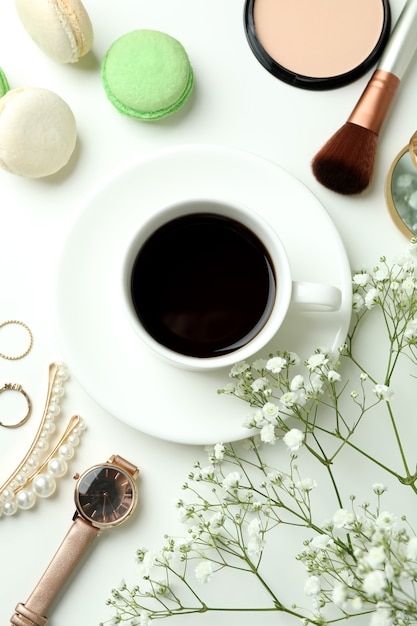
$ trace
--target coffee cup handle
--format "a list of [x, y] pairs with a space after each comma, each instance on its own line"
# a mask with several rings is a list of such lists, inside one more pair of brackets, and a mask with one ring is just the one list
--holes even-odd
[[320, 283], [305, 282], [299, 281], [293, 281], [292, 286], [292, 290], [291, 305], [295, 306], [297, 310], [308, 311], [327, 312], [336, 311], [340, 309], [342, 299], [340, 289], [334, 286]]

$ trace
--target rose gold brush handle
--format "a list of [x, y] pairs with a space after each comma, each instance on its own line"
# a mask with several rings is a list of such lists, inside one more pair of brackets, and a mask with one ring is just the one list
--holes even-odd
[[404, 75], [417, 49], [417, 0], [407, 0], [393, 30], [378, 66], [352, 113], [347, 121], [368, 129], [378, 134], [398, 86]]

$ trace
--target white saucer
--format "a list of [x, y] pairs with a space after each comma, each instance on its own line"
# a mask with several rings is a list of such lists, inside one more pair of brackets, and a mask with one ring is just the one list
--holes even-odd
[[291, 311], [275, 339], [259, 356], [266, 356], [273, 350], [292, 350], [307, 359], [319, 345], [334, 350], [345, 340], [351, 316], [351, 272], [343, 243], [330, 217], [316, 198], [302, 183], [273, 163], [257, 156], [231, 149], [207, 145], [186, 145], [154, 152], [127, 164], [90, 193], [83, 203], [80, 213], [67, 238], [58, 269], [56, 310], [57, 332], [65, 360], [84, 389], [109, 413], [138, 430], [163, 439], [188, 444], [206, 444], [238, 440], [250, 434], [242, 425], [243, 418], [252, 410], [247, 404], [216, 392], [230, 381], [228, 369], [207, 373], [192, 372], [178, 369], [162, 361], [144, 346], [121, 311], [114, 294], [114, 261], [121, 243], [134, 226], [137, 218], [175, 200], [193, 197], [227, 197], [250, 206], [273, 224], [286, 246], [294, 279], [326, 282], [338, 286], [342, 293], [342, 306], [338, 312], [306, 313]]

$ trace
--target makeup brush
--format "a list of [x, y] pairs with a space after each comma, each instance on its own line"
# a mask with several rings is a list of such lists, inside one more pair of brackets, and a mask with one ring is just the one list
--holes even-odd
[[407, 0], [392, 33], [378, 65], [348, 120], [327, 142], [316, 155], [312, 162], [313, 173], [318, 181], [326, 187], [336, 192], [347, 195], [359, 193], [366, 189], [372, 177], [377, 147], [379, 133], [398, 86], [417, 48], [417, 0]]

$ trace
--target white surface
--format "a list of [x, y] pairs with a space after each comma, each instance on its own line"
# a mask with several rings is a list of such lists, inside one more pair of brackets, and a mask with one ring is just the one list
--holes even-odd
[[[245, 438], [247, 431], [241, 426], [248, 407], [215, 392], [228, 382], [229, 367], [211, 372], [192, 372], [172, 366], [153, 353], [139, 338], [129, 320], [120, 299], [122, 255], [133, 233], [144, 218], [172, 202], [195, 197], [227, 199], [245, 205], [263, 217], [279, 234], [287, 250], [294, 280], [321, 282], [338, 287], [342, 294], [341, 307], [336, 312], [316, 313], [291, 311], [276, 337], [259, 353], [253, 355], [253, 360], [276, 349], [296, 351], [301, 357], [308, 358], [317, 345], [325, 345], [335, 350], [343, 343], [349, 325], [351, 306], [351, 275], [343, 244], [332, 222], [314, 195], [296, 179], [271, 162], [239, 151], [211, 146], [185, 146], [149, 154], [145, 159], [129, 164], [88, 197], [65, 243], [57, 277], [57, 322], [59, 342], [66, 362], [84, 387], [110, 414], [148, 434], [182, 443], [207, 444]], [[148, 419], [161, 386], [170, 401], [170, 411], [161, 411], [157, 419]], [[138, 383], [145, 393], [138, 399]], [[308, 233], [316, 228], [317, 232], [313, 240]], [[306, 229], [298, 233], [300, 219]], [[199, 405], [197, 414], [188, 407]]]
[[[384, 202], [383, 185], [391, 161], [417, 128], [415, 108], [417, 66], [414, 62], [401, 86], [380, 137], [374, 178], [369, 189], [359, 197], [341, 197], [321, 187], [312, 177], [310, 159], [334, 131], [345, 122], [370, 76], [337, 91], [316, 93], [298, 90], [276, 80], [259, 65], [248, 47], [243, 28], [243, 0], [155, 0], [151, 2], [85, 0], [96, 33], [93, 53], [74, 66], [59, 66], [35, 47], [18, 21], [12, 1], [0, 3], [0, 61], [12, 88], [30, 84], [53, 89], [70, 104], [78, 122], [79, 142], [70, 167], [51, 179], [25, 180], [0, 171], [1, 207], [0, 249], [1, 261], [1, 320], [16, 316], [32, 326], [35, 342], [31, 354], [21, 361], [0, 363], [0, 380], [21, 382], [33, 399], [34, 413], [26, 427], [16, 431], [0, 431], [0, 479], [6, 476], [29, 445], [43, 408], [48, 362], [63, 358], [53, 323], [54, 286], [58, 261], [69, 230], [79, 217], [80, 203], [93, 186], [108, 178], [121, 163], [160, 148], [192, 143], [221, 145], [257, 154], [285, 168], [311, 189], [327, 210], [339, 232], [352, 265], [374, 264], [381, 254], [394, 255], [407, 245], [405, 237], [394, 228]], [[134, 554], [138, 546], [159, 547], [163, 533], [178, 531], [174, 505], [195, 458], [205, 458], [201, 448], [171, 443], [148, 436], [114, 418], [87, 395], [72, 375], [63, 406], [66, 417], [79, 411], [89, 425], [71, 468], [71, 474], [118, 452], [141, 466], [141, 504], [134, 522], [104, 536], [56, 603], [49, 623], [62, 625], [95, 624], [109, 615], [104, 603], [112, 587], [135, 569]], [[109, 45], [124, 32], [141, 27], [160, 29], [178, 38], [186, 48], [195, 71], [196, 85], [190, 100], [178, 114], [154, 124], [145, 124], [120, 116], [107, 101], [100, 83], [100, 62]], [[0, 618], [6, 625], [17, 601], [24, 601], [68, 528], [73, 510], [71, 479], [65, 479], [54, 498], [41, 503], [38, 508], [9, 519], [0, 519], [1, 587]], [[253, 623], [253, 616], [218, 614], [209, 616], [209, 624], [219, 626]], [[162, 391], [153, 397], [152, 421], [171, 411], [172, 399]], [[302, 234], [317, 242], [322, 226], [318, 220], [314, 229], [299, 219], [294, 239]], [[200, 624], [199, 617], [176, 619], [175, 624]], [[138, 382], [134, 399], [139, 413], [143, 391]], [[392, 0], [394, 20], [403, 4], [398, 0]], [[289, 622], [273, 614], [262, 623]], [[107, 353], [109, 338], [100, 347], [102, 356]], [[323, 244], [317, 244], [317, 255], [323, 255]], [[189, 411], [199, 411], [190, 400]], [[116, 209], [123, 216], [123, 205]], [[330, 267], [336, 261], [329, 256]]]

